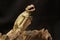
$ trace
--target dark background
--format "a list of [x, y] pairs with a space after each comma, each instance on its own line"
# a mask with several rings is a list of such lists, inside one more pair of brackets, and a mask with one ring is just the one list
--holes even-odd
[[8, 32], [9, 30], [13, 28], [14, 27], [12, 27], [17, 17], [20, 13], [24, 11], [27, 5], [34, 4], [36, 9], [34, 13], [33, 11], [32, 18], [33, 18], [32, 23], [27, 29], [28, 30], [38, 29], [38, 30], [43, 28], [48, 29], [51, 34], [53, 38], [53, 40], [59, 40], [60, 38], [60, 30], [59, 32], [60, 28], [60, 21], [59, 8], [59, 1], [57, 0], [52, 0], [54, 1], [50, 0], [51, 1], [47, 0], [25, 0], [27, 1], [23, 0], [0, 0], [0, 32], [4, 34]]

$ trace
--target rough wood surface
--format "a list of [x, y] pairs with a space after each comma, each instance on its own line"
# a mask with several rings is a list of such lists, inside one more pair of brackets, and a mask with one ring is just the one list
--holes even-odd
[[[0, 40], [52, 40], [52, 38], [49, 32], [48, 32], [47, 28], [46, 30], [42, 29], [41, 30], [24, 31], [22, 33], [17, 32], [17, 34], [14, 35], [18, 37], [15, 38], [13, 37], [14, 34], [12, 35], [12, 38], [5, 35], [4, 35], [0, 38]], [[13, 39], [12, 39], [13, 38]]]

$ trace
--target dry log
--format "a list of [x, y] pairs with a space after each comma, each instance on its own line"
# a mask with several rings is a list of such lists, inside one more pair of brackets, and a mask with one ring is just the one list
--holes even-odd
[[[17, 36], [16, 38], [14, 38], [12, 37], [13, 38], [13, 40], [52, 40], [52, 38], [49, 32], [48, 32], [48, 30], [41, 29], [41, 30], [32, 30], [32, 31], [30, 30], [30, 31], [24, 31], [22, 33], [17, 32], [20, 34], [15, 34], [15, 36]], [[11, 37], [6, 36], [5, 34], [0, 40], [12, 40]], [[12, 36], [14, 36], [12, 35]], [[17, 36], [18, 35], [18, 36]]]

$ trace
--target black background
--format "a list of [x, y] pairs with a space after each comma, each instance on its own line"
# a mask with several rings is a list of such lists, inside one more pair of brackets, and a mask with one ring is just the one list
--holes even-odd
[[25, 0], [27, 1], [23, 0], [0, 0], [0, 32], [4, 34], [8, 32], [9, 30], [13, 28], [14, 27], [12, 27], [17, 17], [20, 13], [24, 11], [27, 5], [34, 4], [36, 9], [34, 13], [33, 11], [32, 18], [33, 18], [32, 23], [27, 29], [28, 30], [38, 29], [38, 30], [43, 28], [48, 29], [51, 34], [53, 38], [53, 40], [59, 40], [60, 34], [60, 30], [59, 32], [60, 28], [60, 21], [59, 8], [59, 1], [57, 0], [49, 0], [51, 1], [47, 0]]

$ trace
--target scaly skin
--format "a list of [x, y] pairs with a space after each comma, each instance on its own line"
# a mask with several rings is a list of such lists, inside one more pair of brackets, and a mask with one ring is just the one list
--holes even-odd
[[[13, 29], [7, 33], [7, 36], [11, 38], [11, 40], [14, 38], [18, 37], [16, 35], [18, 32], [23, 32], [31, 24], [31, 18], [30, 15], [31, 15], [31, 12], [35, 11], [34, 5], [31, 4], [31, 5], [28, 5], [26, 8], [25, 11], [20, 14], [17, 18], [14, 24]], [[33, 7], [33, 9], [30, 9], [31, 8]], [[13, 37], [12, 36], [13, 35]], [[30, 10], [29, 9], [30, 9]]]

